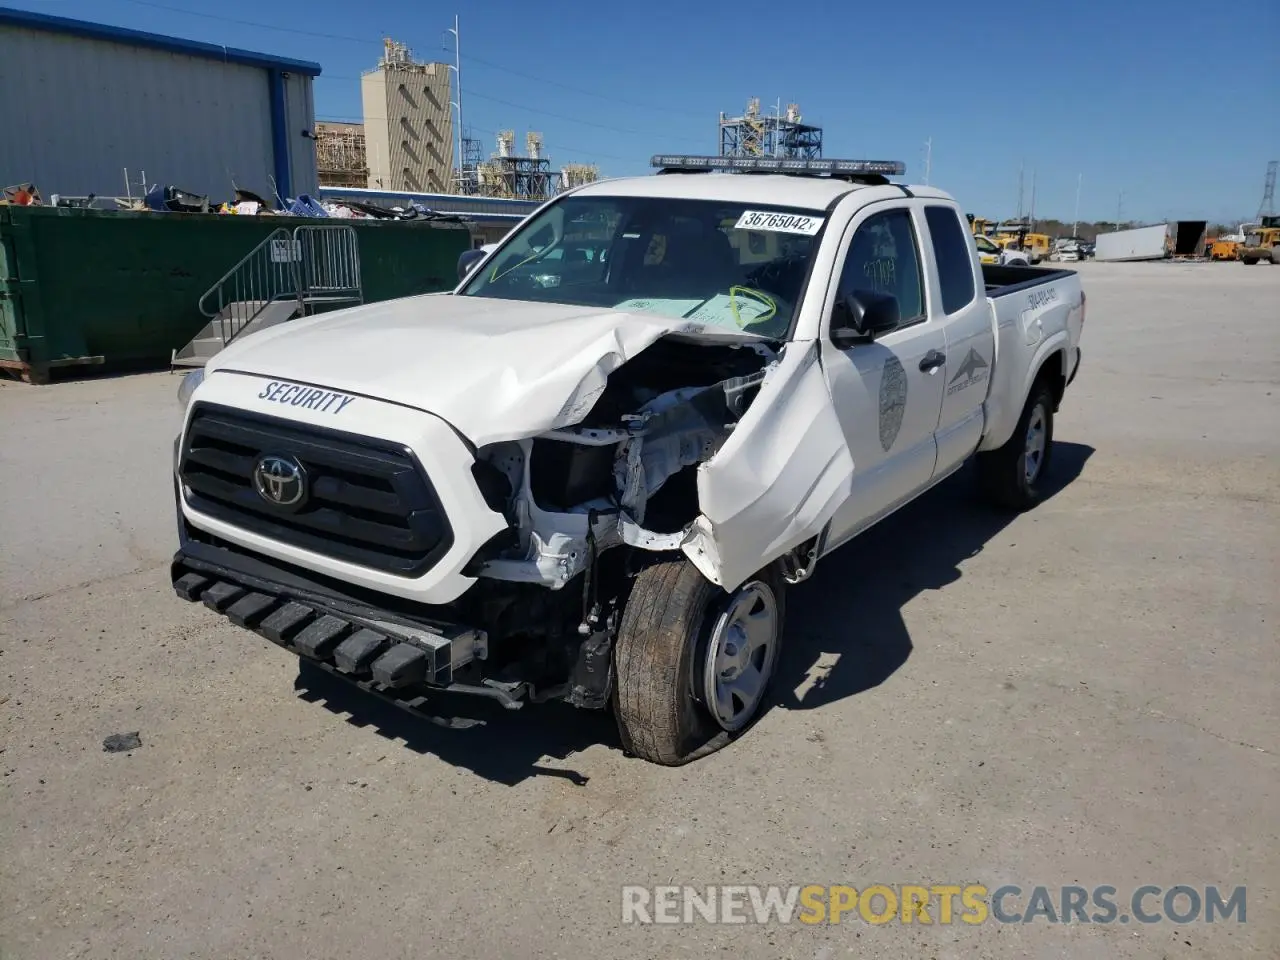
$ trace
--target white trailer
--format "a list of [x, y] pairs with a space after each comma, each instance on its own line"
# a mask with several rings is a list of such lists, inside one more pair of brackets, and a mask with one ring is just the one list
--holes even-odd
[[1097, 235], [1094, 259], [1101, 261], [1135, 261], [1167, 258], [1171, 252], [1170, 245], [1171, 241], [1170, 224], [1163, 223], [1157, 225], [1101, 234]]

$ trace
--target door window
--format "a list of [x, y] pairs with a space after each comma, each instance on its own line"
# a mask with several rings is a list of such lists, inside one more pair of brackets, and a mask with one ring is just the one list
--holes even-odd
[[943, 309], [946, 314], [953, 314], [973, 301], [975, 292], [971, 255], [965, 231], [956, 212], [947, 206], [931, 205], [924, 208], [938, 272]]
[[900, 209], [872, 215], [858, 227], [847, 252], [837, 294], [842, 297], [861, 291], [893, 295], [898, 301], [903, 326], [925, 319], [922, 279], [916, 239], [909, 210]]

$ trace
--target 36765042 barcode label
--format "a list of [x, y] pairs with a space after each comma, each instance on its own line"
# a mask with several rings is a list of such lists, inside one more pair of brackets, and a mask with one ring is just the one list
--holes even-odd
[[745, 210], [735, 225], [735, 229], [793, 233], [812, 236], [816, 234], [824, 222], [824, 218], [804, 215], [764, 211]]

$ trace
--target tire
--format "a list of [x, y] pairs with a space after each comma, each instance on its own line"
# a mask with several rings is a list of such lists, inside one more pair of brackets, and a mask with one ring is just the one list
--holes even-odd
[[[1036, 505], [1044, 498], [1045, 480], [1051, 465], [1053, 446], [1053, 421], [1054, 399], [1048, 384], [1040, 379], [1034, 384], [1013, 434], [1004, 445], [994, 450], [980, 453], [977, 458], [979, 486], [983, 496], [998, 507], [1024, 512]], [[1027, 466], [1027, 455], [1031, 445], [1031, 429], [1034, 422], [1039, 424], [1038, 458], [1033, 469]]]
[[1248, 265], [1252, 265], [1258, 263], [1258, 258], [1254, 257], [1242, 257], [1241, 260], [1243, 264]]
[[[639, 574], [623, 612], [615, 643], [614, 710], [624, 750], [638, 757], [665, 766], [679, 766], [718, 750], [746, 732], [758, 718], [777, 668], [783, 631], [785, 583], [775, 564], [758, 574], [731, 595], [705, 579], [690, 562], [682, 558], [652, 565]], [[725, 628], [725, 621], [752, 596], [747, 590], [758, 590], [761, 605], [767, 593], [772, 600], [774, 629], [771, 644], [758, 668], [763, 678], [753, 704], [739, 720], [726, 727], [706, 702], [708, 659], [713, 646], [721, 653], [731, 648], [724, 638], [742, 635]]]

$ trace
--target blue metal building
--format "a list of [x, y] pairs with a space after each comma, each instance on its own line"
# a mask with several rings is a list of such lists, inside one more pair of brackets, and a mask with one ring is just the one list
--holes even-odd
[[5, 135], [0, 137], [0, 186], [32, 181], [44, 195], [139, 195], [144, 171], [147, 185], [171, 185], [218, 200], [232, 199], [235, 185], [269, 198], [316, 192], [313, 80], [321, 71], [320, 65], [223, 46], [9, 8], [0, 8], [0, 88], [5, 116]]

